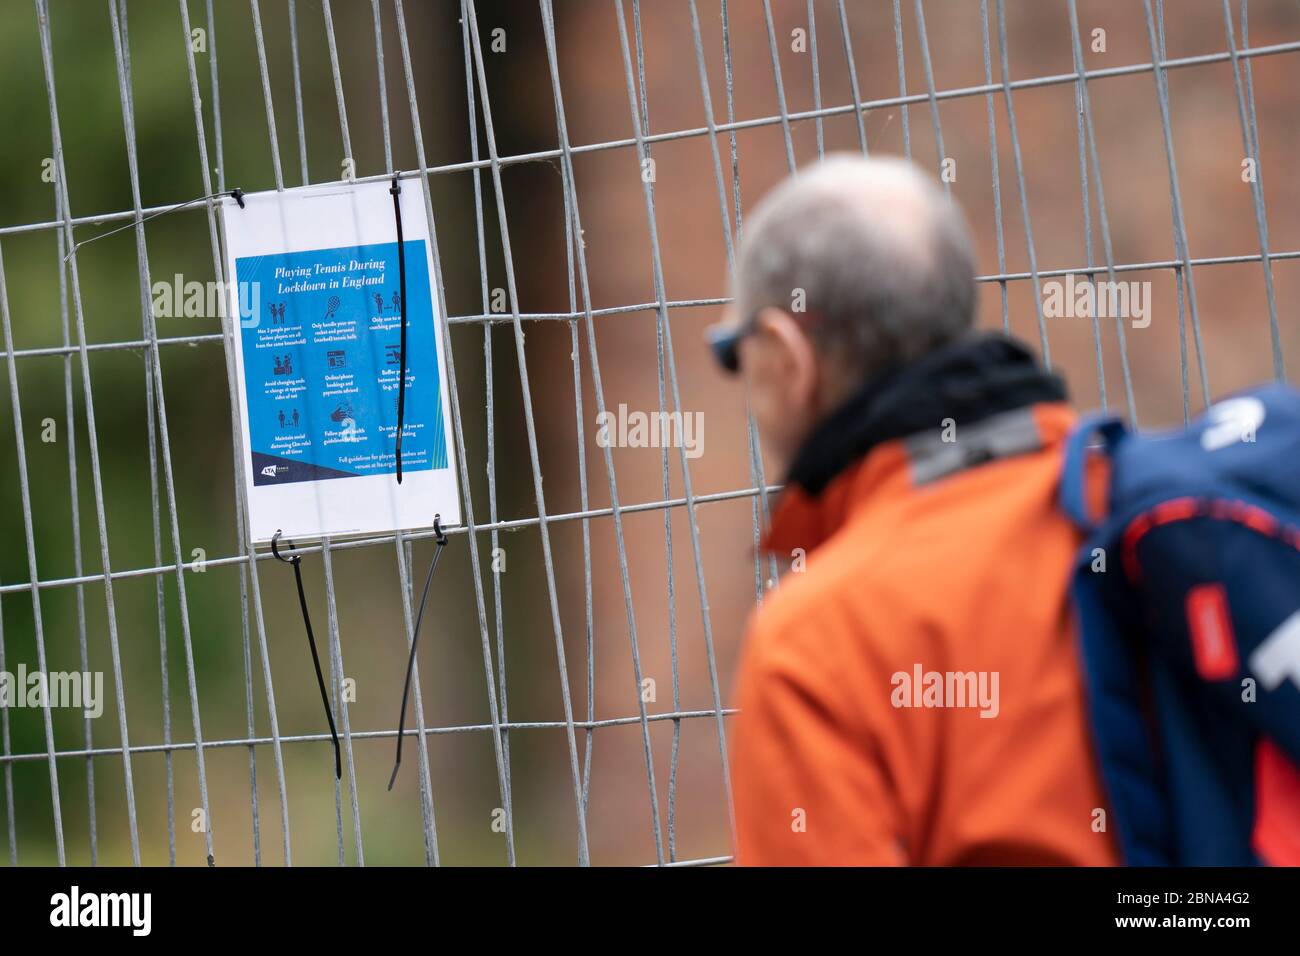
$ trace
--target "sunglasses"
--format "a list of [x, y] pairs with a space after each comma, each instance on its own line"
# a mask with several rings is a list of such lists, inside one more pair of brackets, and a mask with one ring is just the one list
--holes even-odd
[[[740, 368], [739, 351], [740, 342], [758, 329], [758, 314], [756, 311], [743, 321], [735, 324], [719, 323], [705, 328], [705, 339], [711, 350], [717, 363], [724, 372], [733, 375], [737, 374]], [[818, 326], [820, 319], [819, 314], [807, 312], [786, 312], [806, 334], [810, 334]]]
[[753, 314], [743, 322], [735, 324], [721, 323], [710, 326], [705, 330], [705, 337], [717, 363], [724, 372], [733, 375], [738, 373], [740, 364], [739, 357], [739, 344], [748, 335], [757, 329], [757, 314]]

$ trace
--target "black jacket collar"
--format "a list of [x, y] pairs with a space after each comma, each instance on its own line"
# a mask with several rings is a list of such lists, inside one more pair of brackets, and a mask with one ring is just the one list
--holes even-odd
[[1042, 368], [1024, 345], [1000, 333], [972, 333], [910, 364], [876, 377], [816, 428], [795, 459], [786, 480], [816, 497], [844, 469], [881, 443], [942, 427], [945, 419], [952, 418], [957, 425], [969, 424], [996, 414], [1040, 402], [1061, 402], [1068, 396], [1061, 378]]

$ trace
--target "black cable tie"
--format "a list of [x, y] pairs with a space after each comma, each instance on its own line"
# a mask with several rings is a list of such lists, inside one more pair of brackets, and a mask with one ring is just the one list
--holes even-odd
[[[280, 554], [278, 543], [283, 532], [278, 528], [271, 541], [272, 555], [278, 560], [293, 566], [301, 610], [320, 692], [330, 729], [335, 756], [336, 778], [341, 780], [341, 752], [335, 723], [313, 633], [300, 569], [301, 557], [295, 553], [287, 558]], [[294, 547], [291, 540], [289, 546]]]
[[400, 199], [401, 188], [399, 179], [400, 173], [394, 171], [390, 192], [393, 196], [396, 227], [399, 265], [400, 303], [400, 374], [397, 410], [397, 426], [395, 438], [395, 459], [396, 481], [401, 485], [402, 479], [402, 443], [404, 426], [405, 395], [407, 375], [407, 337], [406, 272]]
[[241, 209], [246, 208], [245, 203], [243, 190], [237, 187], [230, 191], [230, 195], [238, 204]]
[[[435, 514], [433, 525], [436, 549], [426, 577], [412, 635], [411, 644], [404, 684], [396, 746], [395, 762], [388, 786], [388, 791], [392, 790], [400, 768], [406, 711], [412, 677], [415, 664], [420, 627], [432, 579], [441, 554], [448, 541], [447, 537], [441, 525], [439, 514]], [[425, 743], [421, 739], [421, 747]]]
[[284, 557], [279, 553], [278, 546], [278, 540], [282, 535], [282, 529], [277, 529], [271, 540], [271, 547], [273, 555], [279, 561], [290, 564], [299, 559], [296, 555], [289, 558]]

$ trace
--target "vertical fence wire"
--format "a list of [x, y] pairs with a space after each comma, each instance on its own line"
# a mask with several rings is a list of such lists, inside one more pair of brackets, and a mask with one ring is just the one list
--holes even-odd
[[[52, 46], [49, 29], [49, 12], [46, 0], [36, 0], [43, 68], [49, 111], [56, 175], [56, 188], [62, 205], [64, 237], [70, 252], [69, 266], [79, 348], [83, 391], [104, 588], [108, 633], [117, 706], [132, 862], [141, 863], [131, 753], [126, 712], [125, 692], [113, 588], [101, 465], [92, 394], [87, 337], [66, 172], [55, 89]], [[38, 649], [38, 666], [46, 671], [34, 540], [31, 524], [30, 496], [25, 496], [24, 513]], [[56, 823], [56, 847], [60, 865], [66, 862], [52, 726], [47, 699], [44, 709], [50, 766], [51, 796]], [[19, 461], [26, 459], [20, 444]]]
[[520, 381], [531, 471], [544, 564], [549, 607], [562, 695], [566, 735], [577, 817], [579, 865], [587, 865], [589, 861], [586, 810], [583, 801], [569, 677], [563, 638], [549, 525], [543, 489], [537, 437], [520, 309], [501, 174], [501, 169], [492, 117], [483, 52], [473, 0], [468, 0], [467, 9], [485, 137], [489, 153], [508, 296]]
[[[664, 513], [665, 561], [669, 651], [674, 713], [681, 710], [681, 687], [677, 637], [676, 602], [671, 511]], [[680, 756], [681, 726], [680, 717], [673, 720], [667, 801], [667, 858], [670, 862], [676, 859], [677, 776]], [[638, 90], [642, 122], [648, 130], [650, 125], [649, 100], [646, 78], [646, 63], [640, 0], [632, 0]], [[668, 414], [663, 343], [663, 327], [656, 322], [656, 378], [658, 409], [661, 416]], [[637, 683], [647, 764], [652, 771], [653, 766], [641, 673], [639, 650], [634, 659], [634, 677]], [[668, 448], [660, 448], [661, 493], [666, 500], [671, 495], [671, 474]], [[648, 786], [656, 817], [655, 830], [658, 835], [656, 789], [651, 778]], [[548, 9], [544, 13], [550, 24], [553, 39], [554, 21], [552, 12]], [[629, 587], [629, 627], [633, 625], [634, 617], [631, 612]], [[560, 138], [567, 143], [567, 130], [563, 130]], [[555, 92], [557, 105], [559, 101], [559, 87], [556, 83]], [[658, 862], [664, 862], [662, 851], [658, 851], [657, 841]], [[622, 522], [620, 513], [618, 532], [622, 535]], [[566, 179], [567, 188], [572, 190], [572, 183]]]
[[[270, 661], [256, 552], [246, 530], [247, 494], [242, 480], [244, 453], [238, 410], [238, 395], [233, 353], [234, 330], [231, 316], [223, 319], [223, 342], [232, 433], [232, 458], [234, 478], [236, 534], [242, 557], [247, 564], [247, 579], [252, 588], [251, 598], [267, 711], [280, 809], [283, 864], [289, 866], [292, 862], [291, 836], [285, 767]], [[185, 53], [204, 196], [208, 197], [205, 206], [214, 275], [228, 282], [212, 191], [213, 185], [197, 71], [191, 39], [191, 24], [187, 0], [178, 0], [181, 22], [181, 38]], [[254, 757], [250, 750], [250, 772], [255, 825], [253, 830], [254, 854], [260, 863], [260, 837]], [[260, 14], [256, 0], [250, 0], [253, 25], [258, 39], [259, 61], [265, 89], [265, 58], [261, 40]], [[246, 677], [246, 701], [248, 726], [253, 728], [254, 714], [251, 701], [252, 673]], [[282, 183], [277, 150], [273, 155], [277, 183]], [[223, 167], [219, 153], [218, 175], [224, 176]], [[273, 141], [275, 134], [273, 123], [269, 132]], [[245, 665], [249, 664], [249, 654], [245, 648]], [[220, 128], [219, 117], [214, 128]]]
[[[694, 494], [686, 448], [679, 443], [678, 450], [702, 620], [702, 628], [717, 731], [724, 792], [729, 825], [734, 833], [734, 814], [726, 739], [708, 595]], [[649, 180], [642, 175], [641, 181], [647, 216], [653, 281], [659, 322], [663, 332], [666, 363], [673, 405], [679, 411], [684, 410], [667, 309], [668, 303], [653, 193]], [[644, 170], [648, 155], [645, 134], [638, 113], [627, 34], [626, 18], [621, 0], [614, 0], [618, 24], [619, 43], [639, 166]], [[783, 129], [788, 129], [784, 107], [782, 107]], [[770, 6], [765, 9], [770, 25]]]
[[1142, 0], [1155, 81], [1170, 193], [1176, 258], [1181, 259], [1181, 277], [1185, 286], [1192, 326], [1202, 403], [1210, 404], [1210, 389], [1202, 339], [1201, 326], [1187, 233], [1185, 222], [1171, 126], [1168, 84], [1166, 75], [1163, 9], [1163, 0], [1156, 0], [1159, 14], [1159, 38], [1150, 0]]
[[[1067, 0], [1067, 9], [1070, 22], [1073, 62], [1079, 81], [1077, 87], [1087, 147], [1093, 173], [1092, 180], [1095, 193], [1108, 281], [1116, 282], [1114, 253], [1096, 140], [1087, 78], [1084, 74], [1082, 46], [1078, 18], [1076, 0]], [[1117, 341], [1127, 406], [1127, 418], [1135, 428], [1138, 424], [1138, 414], [1127, 347], [1127, 339], [1123, 318], [1117, 315], [1115, 319]], [[1003, 255], [1001, 244], [1001, 219], [999, 214], [999, 246], [1000, 270]], [[1003, 298], [1004, 316], [1006, 307], [1005, 286], [1003, 282]], [[1103, 408], [1106, 400], [1102, 391]]]
[[[151, 388], [146, 390], [151, 456], [156, 431], [166, 493], [167, 515], [174, 561], [196, 761], [201, 807], [205, 823], [203, 833], [209, 866], [214, 862], [212, 807], [209, 800], [206, 766], [185, 574], [186, 569], [180, 539], [180, 530], [159, 345], [151, 298], [152, 285], [145, 240], [134, 122], [134, 108], [130, 85], [129, 61], [125, 54], [125, 5], [119, 10], [115, 0], [108, 1], [115, 50], [119, 91], [125, 131], [134, 210], [137, 265], [140, 283], [140, 304], [149, 347], [146, 373], [152, 375]], [[151, 467], [155, 544], [159, 541], [159, 507], [156, 475]], [[160, 576], [158, 586], [160, 629], [165, 612]]]
[[[510, 780], [505, 763], [505, 744], [483, 591], [478, 538], [465, 444], [455, 360], [451, 347], [449, 328], [443, 324], [440, 344], [446, 359], [448, 384], [465, 524], [470, 555], [473, 587], [492, 729], [493, 749], [511, 864], [514, 862], [513, 815]], [[441, 315], [448, 315], [439, 247], [428, 178], [428, 168], [402, 0], [394, 0], [394, 9], [410, 116], [431, 247], [437, 303]]]
[[[500, 721], [508, 725], [508, 697], [506, 675], [505, 635], [501, 566], [496, 557], [501, 554], [498, 510], [495, 426], [496, 422], [492, 323], [483, 324], [485, 413], [489, 523], [493, 526], [489, 534], [492, 563], [493, 619], [498, 664]], [[481, 308], [484, 314], [489, 314], [491, 298], [488, 270], [481, 169], [477, 165], [480, 159], [477, 112], [473, 68], [465, 0], [461, 0], [461, 36], [464, 59], [471, 162], [476, 165], [472, 172], [476, 246], [479, 275]], [[592, 589], [589, 521], [583, 519], [588, 709], [587, 722], [594, 720], [594, 666]], [[508, 728], [500, 731], [501, 779], [508, 865], [516, 865], [510, 780], [510, 742]], [[581, 383], [576, 346], [574, 342], [575, 404], [578, 416], [580, 501], [584, 512], [588, 507], [585, 461], [585, 446], [581, 438]], [[586, 734], [583, 785], [583, 807], [587, 805], [593, 730], [589, 725]], [[570, 292], [570, 311], [577, 309]], [[568, 236], [566, 248], [576, 240]]]

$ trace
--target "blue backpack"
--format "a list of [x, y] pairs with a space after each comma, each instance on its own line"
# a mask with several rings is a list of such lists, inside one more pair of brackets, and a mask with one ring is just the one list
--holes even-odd
[[[1300, 391], [1272, 384], [1218, 402], [1186, 429], [1152, 435], [1131, 434], [1117, 418], [1086, 418], [1069, 438], [1063, 468], [1060, 505], [1085, 534], [1072, 583], [1091, 728], [1120, 851], [1129, 865], [1300, 865]], [[1088, 510], [1085, 473], [1093, 454], [1109, 458], [1108, 501], [1101, 517]]]

